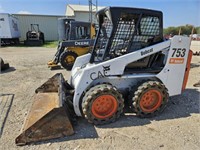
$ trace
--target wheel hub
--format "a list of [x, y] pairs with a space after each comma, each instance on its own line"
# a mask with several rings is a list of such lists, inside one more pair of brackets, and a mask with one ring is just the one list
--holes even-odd
[[75, 60], [73, 56], [67, 56], [65, 60], [65, 62], [70, 63], [74, 63]]
[[145, 112], [153, 112], [159, 108], [162, 102], [162, 97], [161, 93], [157, 90], [150, 90], [145, 93], [143, 95], [141, 99], [140, 104], [141, 109]]
[[111, 95], [102, 95], [98, 97], [94, 101], [92, 105], [92, 112], [94, 116], [98, 118], [103, 119], [110, 117], [117, 111], [118, 104], [116, 98]]

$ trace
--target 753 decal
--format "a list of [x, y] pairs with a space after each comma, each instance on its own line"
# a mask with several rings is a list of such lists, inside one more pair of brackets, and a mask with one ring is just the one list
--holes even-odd
[[186, 49], [184, 48], [173, 48], [173, 50], [172, 48], [173, 52], [171, 57], [169, 61], [170, 64], [183, 64], [184, 62], [184, 58], [186, 54]]
[[173, 48], [172, 51], [173, 49], [172, 57], [184, 57], [186, 52], [186, 49], [184, 48]]

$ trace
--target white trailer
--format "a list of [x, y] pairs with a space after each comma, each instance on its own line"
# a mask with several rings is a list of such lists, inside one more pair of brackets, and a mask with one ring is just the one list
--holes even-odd
[[5, 13], [0, 13], [0, 40], [2, 45], [7, 44], [15, 44], [19, 43], [20, 34], [19, 27], [18, 19], [15, 17], [9, 14]]

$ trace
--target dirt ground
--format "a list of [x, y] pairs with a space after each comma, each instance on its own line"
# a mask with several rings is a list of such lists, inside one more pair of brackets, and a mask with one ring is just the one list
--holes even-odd
[[200, 41], [193, 41], [192, 40], [190, 49], [195, 53], [195, 52], [199, 52], [200, 50]]
[[[63, 69], [51, 71], [47, 67], [46, 62], [51, 59], [55, 52], [56, 48], [42, 48], [36, 47], [30, 48], [8, 47], [6, 48], [0, 48], [0, 56], [9, 62], [11, 67], [8, 71], [2, 72], [0, 75], [0, 93], [6, 95], [10, 101], [5, 105], [7, 109], [0, 108], [0, 112], [7, 111], [5, 116], [1, 114], [1, 121], [0, 144], [0, 150], [10, 150], [14, 149], [21, 150], [25, 149], [36, 150], [43, 150], [48, 149], [59, 150], [63, 149], [76, 150], [81, 149], [92, 150], [96, 149], [101, 150], [119, 149], [118, 150], [126, 149], [163, 150], [197, 150], [200, 145], [200, 118], [199, 111], [200, 107], [199, 103], [200, 99], [200, 88], [193, 87], [193, 84], [200, 80], [200, 56], [194, 56], [192, 59], [191, 69], [187, 86], [187, 88], [182, 95], [171, 97], [169, 101], [168, 106], [163, 113], [156, 117], [148, 119], [141, 119], [130, 113], [123, 116], [114, 123], [97, 127], [90, 124], [85, 120], [80, 117], [75, 128], [76, 134], [72, 136], [50, 141], [37, 143], [36, 145], [31, 145], [20, 147], [15, 145], [15, 139], [19, 134], [25, 118], [32, 103], [31, 99], [34, 93], [34, 90], [56, 73], [59, 72], [63, 73], [66, 79], [68, 79], [71, 73]], [[2, 98], [1, 101], [5, 101], [6, 98]]]

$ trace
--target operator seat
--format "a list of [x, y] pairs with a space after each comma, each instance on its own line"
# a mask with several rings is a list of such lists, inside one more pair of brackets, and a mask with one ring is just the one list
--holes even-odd
[[[151, 69], [160, 70], [162, 66], [163, 68], [163, 62], [165, 57], [164, 54], [163, 54], [159, 52], [159, 53], [154, 54], [141, 59], [131, 63], [127, 65], [125, 69], [132, 70], [136, 70], [145, 71], [147, 69]], [[149, 46], [159, 43], [163, 41], [159, 36], [154, 36], [152, 39], [152, 37], [145, 41], [146, 40], [140, 40], [145, 38], [141, 36], [139, 36], [138, 35], [134, 37], [133, 42], [129, 51], [130, 52], [136, 51]], [[156, 69], [154, 68], [156, 65]], [[159, 67], [160, 69], [158, 69]]]

